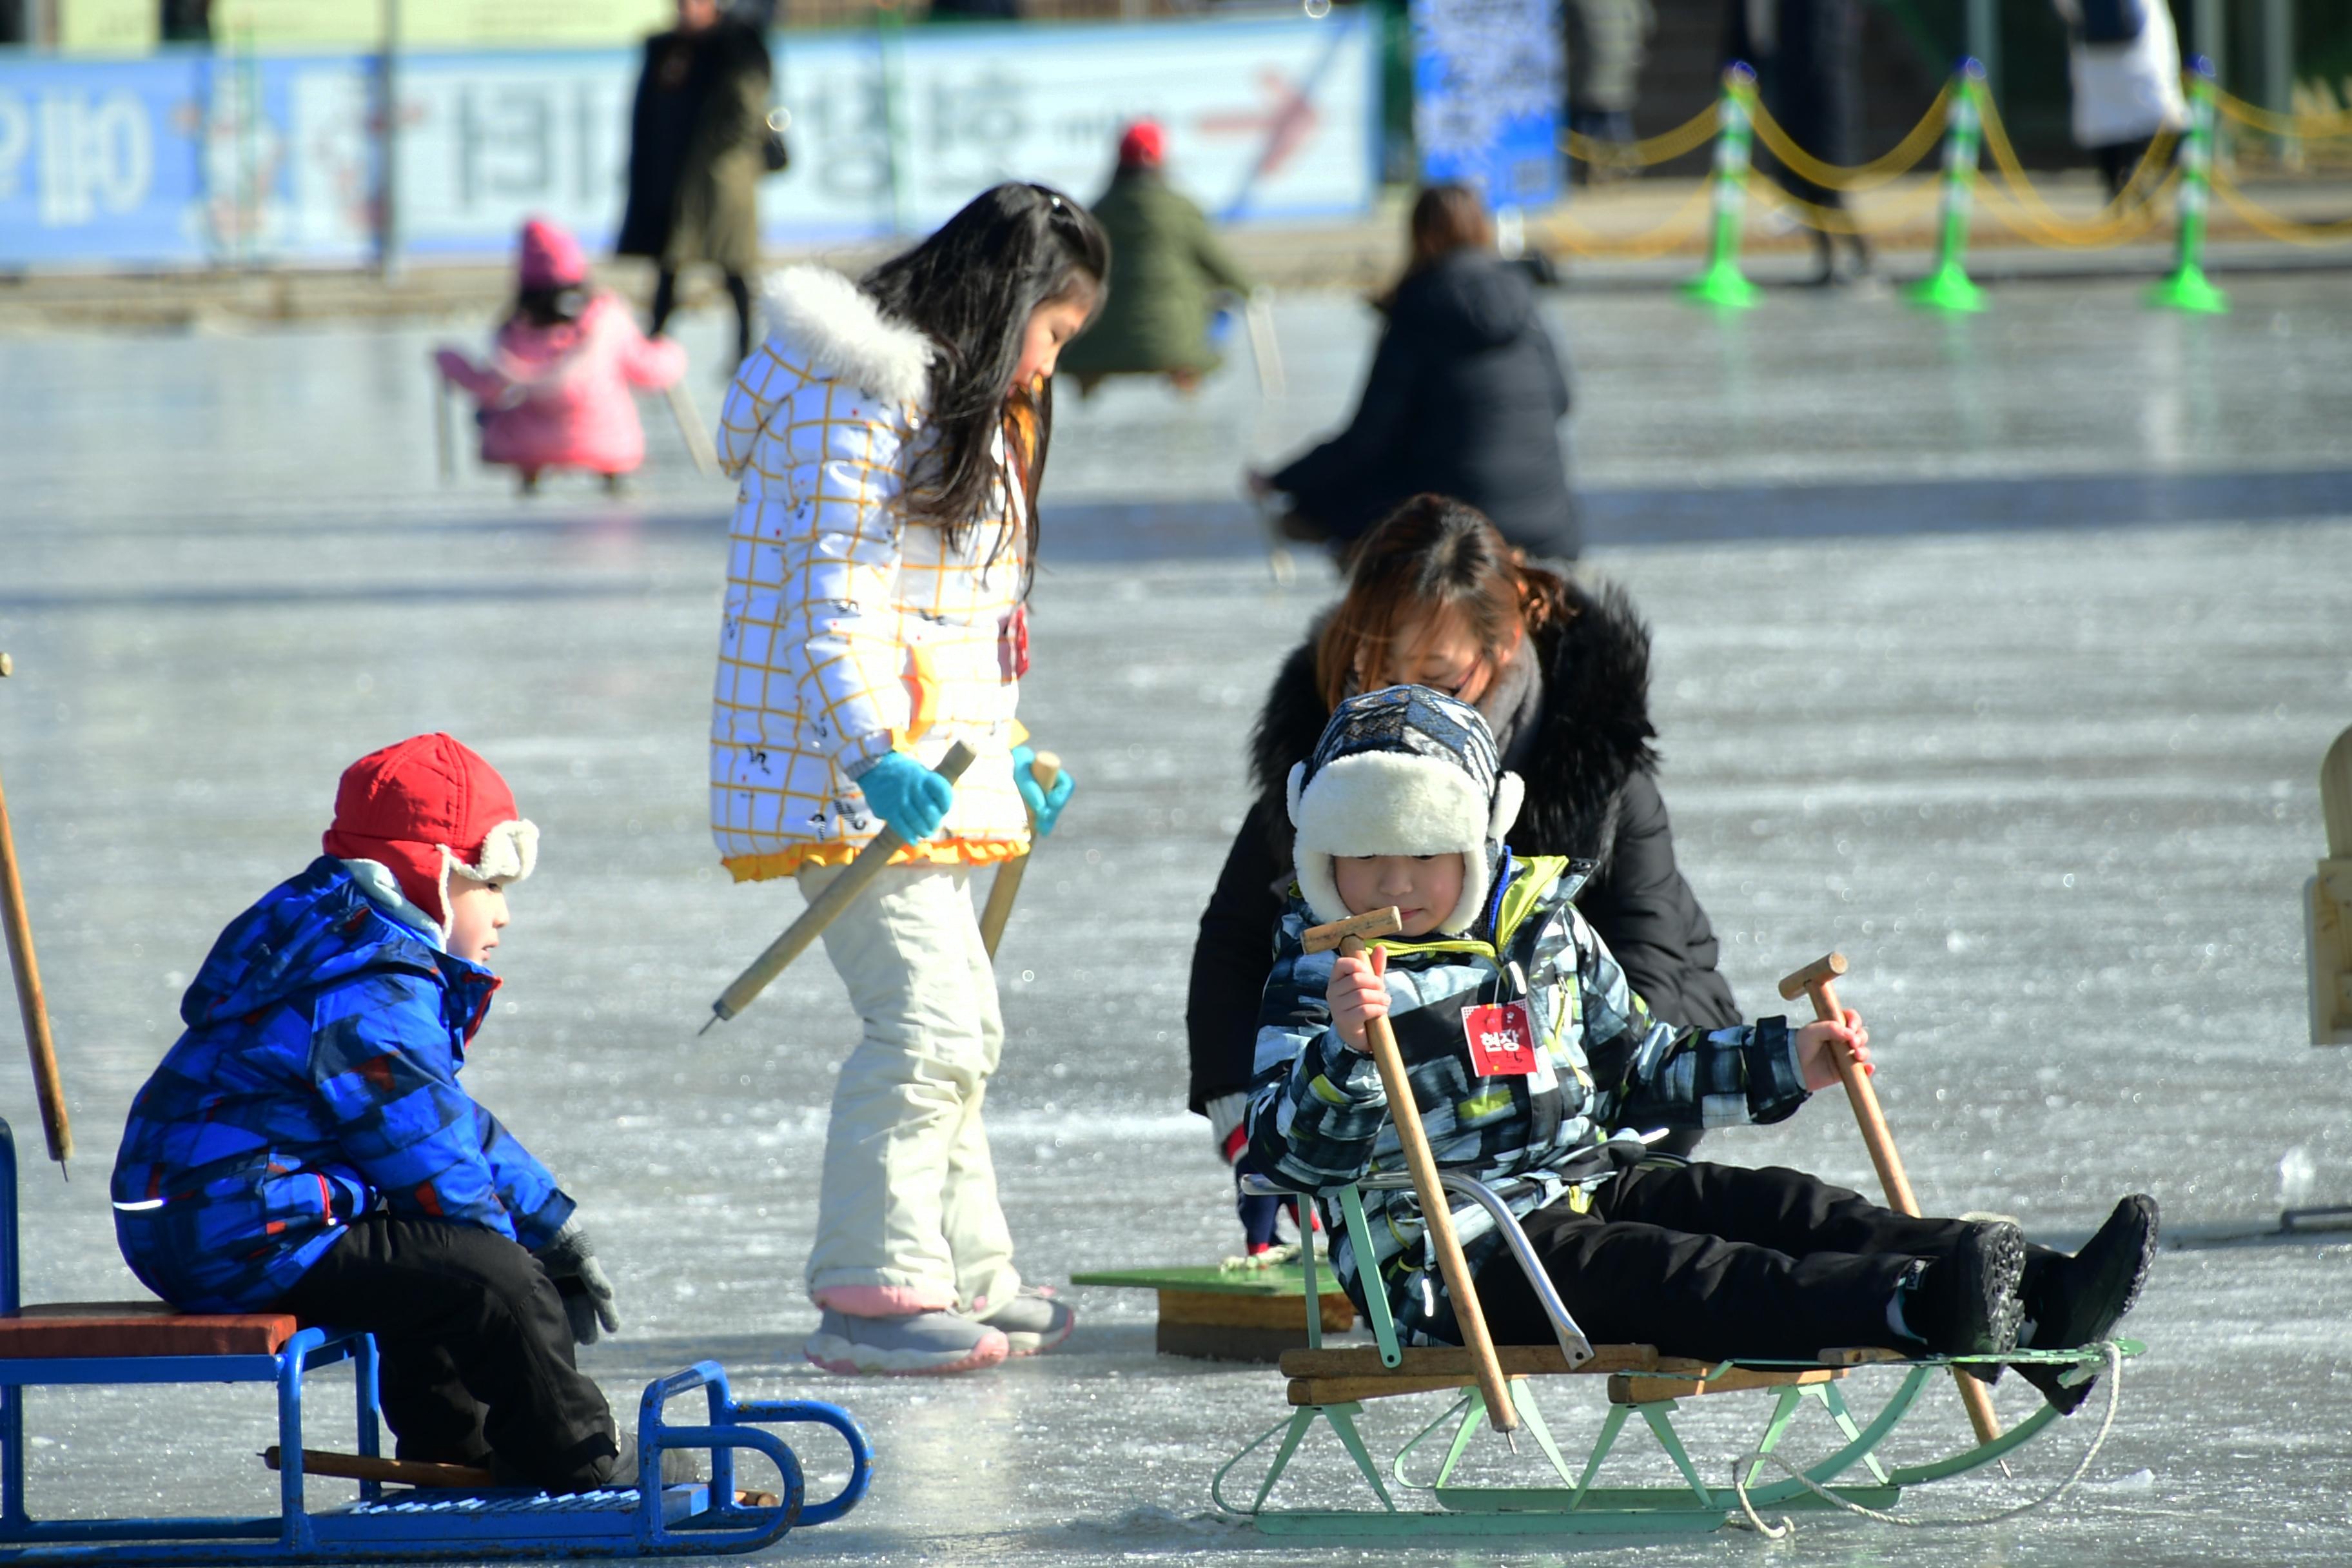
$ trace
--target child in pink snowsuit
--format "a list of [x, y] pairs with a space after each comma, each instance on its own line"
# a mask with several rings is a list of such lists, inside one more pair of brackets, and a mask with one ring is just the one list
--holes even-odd
[[526, 494], [534, 489], [542, 469], [575, 467], [604, 476], [608, 486], [643, 464], [645, 437], [629, 388], [667, 388], [683, 374], [686, 354], [675, 342], [646, 339], [622, 300], [588, 285], [586, 258], [576, 239], [553, 224], [533, 218], [521, 230], [518, 295], [511, 311], [499, 330], [488, 364], [479, 365], [454, 349], [440, 349], [434, 357], [443, 376], [470, 395], [480, 405], [482, 462], [515, 466]]

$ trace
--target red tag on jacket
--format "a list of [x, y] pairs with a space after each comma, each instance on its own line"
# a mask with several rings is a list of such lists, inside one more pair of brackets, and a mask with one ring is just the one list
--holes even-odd
[[1029, 634], [1025, 605], [1015, 606], [1001, 624], [998, 647], [1001, 682], [1008, 683], [1026, 676], [1030, 668]]
[[1537, 1071], [1538, 1062], [1527, 1003], [1520, 1001], [1505, 1004], [1475, 1005], [1464, 1009], [1463, 1021], [1474, 1069], [1482, 1077], [1532, 1075]]

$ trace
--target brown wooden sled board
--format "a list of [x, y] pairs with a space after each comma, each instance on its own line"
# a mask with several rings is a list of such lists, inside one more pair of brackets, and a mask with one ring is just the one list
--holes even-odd
[[1611, 1404], [1636, 1405], [1685, 1398], [1770, 1387], [1783, 1387], [1830, 1383], [1845, 1377], [1845, 1369], [1839, 1367], [1763, 1369], [1732, 1366], [1715, 1375], [1675, 1375], [1663, 1369], [1657, 1373], [1612, 1375], [1607, 1391]]
[[[1157, 1349], [1162, 1353], [1195, 1358], [1270, 1363], [1285, 1352], [1306, 1345], [1305, 1279], [1302, 1268], [1293, 1264], [1248, 1270], [1208, 1265], [1084, 1272], [1071, 1276], [1073, 1285], [1156, 1290], [1158, 1299]], [[1343, 1332], [1354, 1325], [1354, 1308], [1328, 1269], [1318, 1268], [1318, 1322], [1324, 1332]]]
[[160, 1301], [52, 1303], [26, 1306], [13, 1315], [0, 1317], [0, 1359], [138, 1356], [270, 1355], [280, 1350], [298, 1330], [297, 1319], [291, 1314], [183, 1314]]

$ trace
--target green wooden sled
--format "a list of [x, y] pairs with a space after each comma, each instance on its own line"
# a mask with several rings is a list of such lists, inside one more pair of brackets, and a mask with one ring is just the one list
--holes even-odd
[[[1956, 1362], [2041, 1363], [2070, 1366], [2069, 1383], [2109, 1371], [2145, 1348], [2132, 1340], [2058, 1352], [2019, 1351], [1997, 1357], [1908, 1359], [1877, 1348], [1824, 1350], [1815, 1362], [1739, 1359], [1713, 1363], [1664, 1356], [1644, 1345], [1590, 1345], [1543, 1274], [1516, 1219], [1494, 1192], [1457, 1173], [1442, 1173], [1448, 1193], [1486, 1208], [1528, 1276], [1554, 1328], [1557, 1346], [1499, 1348], [1511, 1398], [1534, 1445], [1531, 1477], [1502, 1485], [1470, 1480], [1464, 1463], [1487, 1415], [1466, 1350], [1402, 1348], [1384, 1300], [1373, 1292], [1367, 1302], [1374, 1345], [1325, 1348], [1315, 1317], [1307, 1314], [1308, 1348], [1282, 1356], [1290, 1411], [1217, 1470], [1211, 1493], [1218, 1508], [1269, 1534], [1322, 1539], [1472, 1538], [1533, 1534], [1667, 1535], [1717, 1530], [1740, 1511], [1893, 1508], [1906, 1489], [1995, 1464], [2042, 1434], [2057, 1417], [2046, 1405], [1998, 1437], [1923, 1462], [1889, 1465], [1880, 1449]], [[1694, 1397], [1771, 1393], [1761, 1432], [1748, 1447], [1703, 1472], [1675, 1426], [1678, 1405]], [[1365, 1486], [1353, 1506], [1294, 1506], [1277, 1500], [1277, 1487], [1318, 1425], [1330, 1429]], [[1538, 1378], [1605, 1375], [1609, 1410], [1580, 1466], [1572, 1465], [1545, 1422], [1532, 1383]], [[1360, 1423], [1366, 1400], [1440, 1393], [1450, 1404], [1378, 1463]], [[1595, 1481], [1635, 1416], [1680, 1476], [1679, 1484], [1599, 1486]], [[1865, 1421], [1847, 1404], [1840, 1384], [1862, 1368], [1894, 1384]], [[1369, 1251], [1370, 1231], [1358, 1186], [1337, 1193], [1333, 1204], [1358, 1246]], [[1790, 1431], [1821, 1437], [1819, 1458], [1793, 1463], [1780, 1449]], [[1315, 1292], [1317, 1262], [1306, 1256], [1306, 1292]], [[1404, 1186], [1406, 1179], [1373, 1177], [1363, 1186]], [[1287, 1191], [1249, 1176], [1253, 1191]]]

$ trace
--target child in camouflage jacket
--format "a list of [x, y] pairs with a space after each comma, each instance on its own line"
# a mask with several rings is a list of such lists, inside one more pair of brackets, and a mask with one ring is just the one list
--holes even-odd
[[[1364, 1032], [1370, 1019], [1390, 1018], [1435, 1158], [1496, 1187], [1520, 1220], [1561, 1299], [1594, 1342], [1648, 1342], [1673, 1355], [1807, 1358], [1833, 1344], [1969, 1355], [2091, 1343], [2105, 1337], [2136, 1298], [2155, 1244], [2154, 1201], [2128, 1196], [2092, 1242], [2074, 1258], [2027, 1244], [2015, 1223], [1906, 1217], [1800, 1172], [1648, 1158], [1641, 1131], [1782, 1121], [1835, 1078], [1833, 1049], [1868, 1062], [1867, 1035], [1855, 1013], [1792, 1030], [1778, 1017], [1721, 1031], [1681, 1030], [1654, 1019], [1571, 902], [1591, 867], [1555, 858], [1516, 859], [1502, 844], [1521, 795], [1475, 709], [1424, 688], [1391, 687], [1345, 701], [1288, 786], [1298, 878], [1265, 993], [1248, 1128], [1253, 1167], [1316, 1194], [1404, 1165]], [[1372, 1279], [1411, 1340], [1462, 1342], [1410, 1191], [1373, 1190], [1371, 1257], [1335, 1226], [1332, 1263], [1360, 1305]], [[1454, 1215], [1495, 1340], [1507, 1344], [1548, 1342], [1546, 1318], [1482, 1209]], [[1391, 905], [1404, 916], [1403, 932], [1356, 958], [1303, 951], [1306, 928]], [[2088, 1386], [2060, 1387], [2049, 1368], [2023, 1368], [2053, 1403], [2074, 1409]]]

